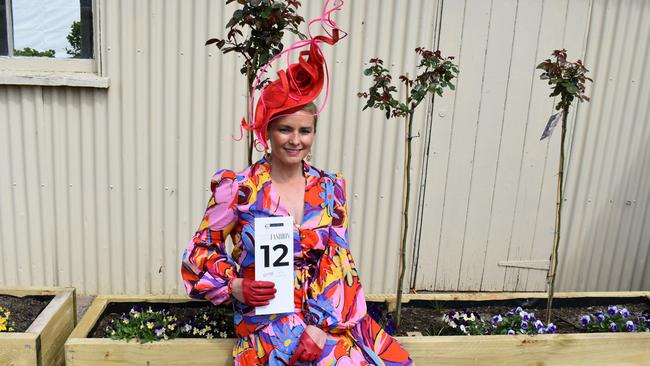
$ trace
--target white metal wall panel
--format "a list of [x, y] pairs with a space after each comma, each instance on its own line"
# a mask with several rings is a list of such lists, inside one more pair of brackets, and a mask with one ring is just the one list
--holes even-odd
[[[1, 257], [0, 285], [50, 285], [75, 286], [80, 293], [183, 293], [179, 272], [180, 255], [199, 224], [207, 201], [210, 176], [220, 168], [243, 169], [245, 158], [244, 144], [233, 140], [245, 110], [245, 86], [236, 55], [222, 55], [216, 48], [203, 46], [207, 38], [224, 35], [224, 26], [237, 5], [211, 0], [184, 2], [175, 0], [99, 1], [103, 74], [112, 82], [108, 90], [75, 88], [0, 86], [0, 252]], [[361, 74], [369, 57], [382, 56], [393, 70], [415, 73], [415, 46], [431, 46], [438, 3], [426, 0], [405, 2], [348, 1], [336, 19], [351, 35], [334, 47], [324, 46], [332, 78], [330, 101], [320, 118], [314, 164], [332, 171], [342, 171], [347, 178], [351, 217], [350, 241], [368, 292], [394, 291], [396, 281], [402, 177], [403, 121], [386, 121], [380, 113], [364, 112], [356, 93], [368, 87], [370, 80]], [[308, 19], [319, 15], [323, 1], [304, 1], [300, 12]], [[417, 119], [421, 125], [427, 114], [423, 108]]]
[[572, 143], [566, 190], [566, 223], [562, 231], [563, 238], [562, 259], [558, 275], [560, 288], [568, 290], [619, 290], [650, 289], [650, 129], [648, 125], [650, 118], [650, 73], [646, 70], [650, 57], [650, 2], [640, 0], [614, 1], [594, 0], [591, 25], [587, 42], [585, 61], [591, 66], [594, 82], [590, 91], [592, 102], [579, 107]]
[[581, 58], [589, 16], [590, 1], [541, 1], [494, 0], [490, 2], [467, 0], [444, 2], [439, 48], [459, 56], [460, 74], [455, 95], [436, 100], [433, 115], [434, 132], [428, 162], [424, 209], [422, 219], [424, 229], [420, 239], [414, 288], [434, 290], [482, 290], [486, 291], [543, 290], [545, 272], [497, 266], [500, 261], [548, 260], [553, 234], [553, 202], [558, 155], [558, 137], [540, 142], [539, 137], [546, 121], [554, 110], [548, 86], [538, 78], [540, 72], [534, 68], [555, 49], [567, 47], [572, 58]]

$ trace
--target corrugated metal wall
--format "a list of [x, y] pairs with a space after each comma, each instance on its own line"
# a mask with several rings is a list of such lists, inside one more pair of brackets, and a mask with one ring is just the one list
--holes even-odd
[[[245, 109], [244, 79], [239, 73], [239, 60], [232, 54], [224, 56], [215, 48], [202, 45], [209, 37], [220, 36], [236, 5], [224, 6], [224, 1], [153, 1], [113, 0], [99, 2], [103, 52], [102, 75], [110, 77], [111, 85], [108, 90], [65, 88], [0, 86], [0, 233], [2, 262], [0, 285], [75, 285], [80, 293], [183, 293], [178, 264], [182, 252], [200, 222], [207, 201], [210, 176], [219, 168], [244, 168], [244, 144], [232, 140]], [[396, 69], [403, 70], [402, 65], [414, 65], [413, 47], [432, 44], [436, 4], [427, 0], [404, 2], [348, 1], [336, 19], [351, 35], [332, 49], [325, 49], [333, 79], [330, 103], [322, 115], [314, 153], [315, 165], [334, 171], [341, 171], [348, 177], [351, 215], [351, 242], [369, 292], [383, 292], [395, 288], [396, 259], [401, 197], [401, 125], [394, 121], [386, 122], [379, 113], [361, 112], [362, 101], [355, 96], [370, 81], [361, 74], [367, 59], [379, 55], [393, 62]], [[322, 1], [305, 1], [301, 13], [308, 19], [320, 14]]]
[[504, 291], [541, 290], [545, 288], [545, 271], [498, 266], [500, 262], [531, 260], [548, 260], [553, 238], [556, 179], [559, 155], [559, 132], [551, 139], [540, 141], [541, 133], [549, 116], [555, 111], [548, 84], [539, 80], [540, 71], [534, 70], [538, 63], [549, 57], [552, 50], [564, 47], [569, 50], [571, 59], [582, 58], [591, 7], [590, 0], [519, 1], [513, 0], [485, 2], [468, 0], [445, 2], [441, 32], [441, 48], [458, 55], [461, 73], [455, 97], [436, 101], [433, 116], [434, 131], [428, 160], [425, 204], [422, 221], [428, 224], [422, 232], [418, 253], [417, 273], [414, 286], [419, 289]]
[[[592, 271], [614, 278], [612, 288], [647, 288], [648, 219], [647, 148], [647, 86], [648, 74], [638, 75], [647, 56], [647, 3], [639, 0], [622, 2], [549, 0], [383, 1], [350, 0], [336, 19], [351, 35], [332, 49], [326, 49], [332, 79], [332, 97], [319, 122], [314, 164], [332, 171], [342, 171], [347, 178], [351, 216], [351, 243], [367, 292], [392, 292], [396, 285], [402, 179], [403, 121], [386, 121], [380, 113], [361, 112], [362, 103], [355, 95], [370, 83], [361, 73], [368, 59], [379, 55], [393, 70], [414, 73], [414, 47], [439, 45], [445, 54], [457, 55], [462, 70], [457, 92], [436, 100], [416, 116], [414, 190], [423, 187], [420, 231], [411, 231], [411, 239], [420, 238], [417, 271], [410, 276], [417, 288], [479, 290], [541, 289], [544, 273], [496, 267], [498, 260], [546, 259], [551, 244], [558, 138], [540, 144], [538, 137], [552, 108], [546, 85], [539, 81], [533, 67], [558, 45], [568, 47], [572, 58], [584, 55], [595, 74], [594, 102], [578, 108], [567, 187], [568, 215], [576, 213], [564, 237], [572, 240], [560, 273], [571, 267], [583, 277]], [[245, 92], [236, 57], [202, 45], [207, 38], [221, 35], [235, 5], [224, 6], [222, 1], [115, 0], [99, 2], [103, 50], [102, 74], [111, 78], [110, 89], [0, 86], [0, 285], [60, 285], [77, 287], [80, 293], [180, 293], [179, 258], [201, 218], [208, 196], [208, 181], [217, 168], [244, 168], [244, 144], [232, 141], [245, 108]], [[604, 244], [617, 240], [637, 255], [634, 269], [629, 269], [619, 249], [605, 259], [597, 253], [583, 262], [592, 247], [607, 255]], [[627, 196], [637, 201], [616, 211], [602, 202], [589, 211], [586, 200], [612, 199]], [[305, 1], [301, 12], [308, 18], [318, 15], [322, 1]], [[586, 280], [567, 275], [560, 283], [564, 289], [576, 288]], [[629, 55], [629, 67], [607, 50], [612, 48]], [[608, 122], [618, 114], [625, 120], [620, 129]], [[412, 215], [418, 215], [415, 193]], [[629, 277], [645, 271], [645, 277]]]
[[559, 272], [559, 286], [564, 289], [587, 290], [650, 290], [650, 73], [647, 66], [650, 59], [650, 2], [642, 0], [611, 1], [597, 0], [593, 4], [591, 25], [587, 41], [585, 60], [594, 75], [594, 83], [589, 93], [592, 97], [591, 103], [579, 107], [573, 136], [566, 188], [566, 223], [563, 232], [564, 244]]
[[426, 168], [421, 232], [415, 250], [415, 271], [410, 284], [418, 289], [445, 290], [522, 291], [545, 290], [545, 271], [498, 266], [499, 262], [548, 260], [553, 239], [556, 184], [559, 155], [559, 131], [550, 140], [538, 141], [549, 116], [554, 112], [547, 85], [539, 79], [535, 66], [557, 48], [567, 48], [571, 60], [583, 59], [591, 69], [595, 87], [588, 89], [593, 101], [572, 110], [569, 124], [576, 129], [571, 132], [558, 282], [561, 290], [629, 290], [650, 288], [649, 252], [650, 244], [648, 205], [650, 192], [649, 175], [648, 96], [650, 77], [643, 67], [648, 58], [650, 3], [638, 0], [622, 1], [589, 0], [499, 1], [466, 1], [444, 2], [439, 48], [459, 55], [461, 74], [455, 96], [436, 101], [432, 119], [433, 131]]

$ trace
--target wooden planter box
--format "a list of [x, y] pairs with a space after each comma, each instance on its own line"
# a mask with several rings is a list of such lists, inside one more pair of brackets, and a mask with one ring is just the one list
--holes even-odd
[[[417, 365], [632, 365], [650, 365], [650, 333], [614, 333], [608, 334], [567, 334], [524, 336], [440, 336], [398, 337], [398, 339], [411, 354]], [[232, 339], [178, 339], [142, 344], [135, 341], [127, 342], [108, 339], [94, 339], [86, 337], [110, 302], [166, 302], [175, 303], [191, 301], [187, 297], [178, 295], [166, 296], [98, 296], [94, 301], [65, 344], [66, 365], [168, 365], [187, 364], [232, 365]], [[448, 293], [444, 294], [430, 294], [404, 295], [404, 301], [417, 300], [460, 301], [483, 300], [504, 300], [522, 298], [545, 298], [545, 293]], [[556, 298], [611, 297], [649, 297], [649, 292], [627, 292], [621, 293], [607, 292], [603, 293], [558, 293]], [[368, 301], [394, 302], [394, 295], [372, 295], [367, 297]]]
[[110, 302], [131, 302], [180, 303], [194, 301], [183, 295], [143, 295], [139, 296], [121, 295], [101, 295], [96, 297], [68, 339], [65, 344], [65, 356], [66, 366], [87, 365], [176, 365], [185, 364], [208, 365], [233, 365], [232, 357], [233, 339], [175, 339], [141, 344], [136, 341], [125, 342], [106, 338], [86, 338]]
[[28, 366], [39, 365], [64, 365], [64, 351], [63, 346], [66, 339], [76, 325], [76, 311], [75, 292], [74, 288], [0, 288], [0, 294], [17, 296], [50, 295], [55, 296], [24, 333], [4, 333], [0, 333], [0, 365], [24, 365]]
[[[417, 365], [573, 365], [608, 365], [650, 365], [650, 332], [638, 333], [549, 334], [530, 336], [525, 335], [455, 336], [437, 336], [397, 337], [407, 350], [408, 349]], [[546, 298], [546, 293], [445, 293], [441, 294], [404, 294], [403, 302], [414, 300], [455, 301], [477, 301]], [[554, 298], [633, 298], [644, 297], [650, 299], [650, 292], [579, 292], [577, 293], [557, 293]], [[372, 295], [367, 297], [367, 301], [387, 301], [390, 309], [395, 303], [395, 296]]]

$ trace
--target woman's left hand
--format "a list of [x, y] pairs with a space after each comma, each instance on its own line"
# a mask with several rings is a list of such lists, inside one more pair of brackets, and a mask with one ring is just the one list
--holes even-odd
[[295, 365], [296, 362], [312, 362], [319, 358], [322, 354], [327, 337], [327, 335], [324, 331], [317, 327], [309, 324], [305, 329], [302, 334], [297, 348], [289, 362], [289, 365]]

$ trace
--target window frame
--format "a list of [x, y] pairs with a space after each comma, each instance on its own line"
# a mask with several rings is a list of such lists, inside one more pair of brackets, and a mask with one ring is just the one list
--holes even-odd
[[[60, 58], [5, 56], [0, 56], [0, 85], [31, 85], [54, 86], [70, 86], [104, 88], [109, 88], [110, 80], [102, 74], [102, 58], [101, 25], [101, 0], [92, 0], [93, 21], [93, 59]], [[11, 54], [13, 51], [12, 0], [5, 0], [7, 9], [7, 42]]]

